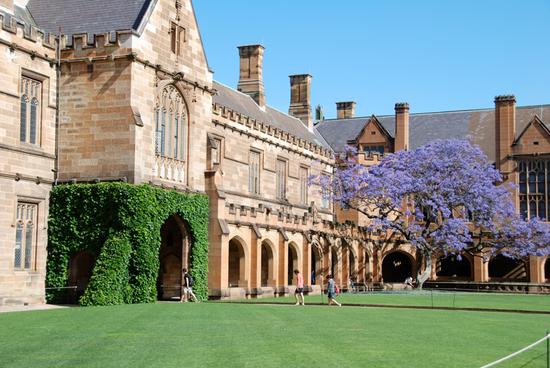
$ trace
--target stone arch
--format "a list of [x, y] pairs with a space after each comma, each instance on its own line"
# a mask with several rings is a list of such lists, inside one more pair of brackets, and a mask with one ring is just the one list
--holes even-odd
[[247, 287], [246, 268], [246, 244], [242, 238], [235, 236], [229, 241], [228, 248], [228, 281], [229, 287]]
[[68, 298], [68, 302], [72, 304], [77, 304], [80, 298], [84, 293], [89, 283], [91, 277], [93, 273], [93, 269], [95, 265], [95, 257], [89, 250], [83, 250], [74, 254], [71, 258], [69, 264], [69, 286], [74, 288], [69, 293]]
[[181, 298], [182, 272], [183, 268], [190, 268], [192, 252], [190, 232], [186, 223], [179, 215], [174, 214], [165, 221], [161, 228], [161, 245], [159, 251], [159, 271], [157, 281], [157, 297], [164, 300], [177, 299]]
[[489, 278], [491, 280], [503, 281], [524, 282], [529, 281], [529, 274], [525, 260], [510, 258], [500, 254], [491, 259], [488, 264]]
[[461, 255], [461, 259], [459, 260], [457, 255], [451, 254], [445, 256], [439, 257], [436, 263], [436, 275], [438, 278], [447, 278], [461, 280], [473, 280], [473, 270], [472, 263], [469, 257], [465, 255]]
[[358, 258], [356, 253], [352, 245], [348, 246], [348, 273], [349, 279], [355, 281], [353, 282], [357, 282], [358, 278], [358, 272], [357, 268]]
[[319, 285], [323, 283], [322, 276], [322, 269], [323, 259], [322, 261], [323, 254], [322, 249], [320, 244], [316, 242], [311, 242], [311, 274], [310, 276], [312, 285]]
[[300, 264], [302, 264], [300, 261], [300, 254], [299, 249], [296, 243], [290, 242], [287, 247], [287, 279], [288, 285], [294, 285], [294, 275], [293, 271], [297, 269], [300, 270]]
[[270, 240], [264, 240], [261, 244], [261, 286], [264, 287], [271, 286], [275, 286], [276, 278], [276, 270], [274, 265], [275, 255], [275, 248]]
[[546, 258], [544, 265], [544, 279], [546, 280], [550, 280], [550, 258]]
[[414, 262], [412, 256], [404, 251], [396, 250], [385, 255], [382, 262], [382, 277], [384, 282], [393, 283], [403, 283], [407, 277], [414, 276]]

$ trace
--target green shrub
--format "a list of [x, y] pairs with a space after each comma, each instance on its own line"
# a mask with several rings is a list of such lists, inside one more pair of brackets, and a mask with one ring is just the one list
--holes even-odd
[[[89, 287], [80, 302], [85, 305], [155, 302], [157, 296], [156, 283], [159, 269], [160, 231], [162, 226], [170, 216], [176, 214], [187, 223], [191, 236], [191, 270], [196, 281], [194, 289], [201, 300], [207, 298], [208, 252], [208, 196], [201, 194], [183, 193], [153, 187], [149, 185], [134, 185], [123, 183], [100, 183], [56, 186], [52, 191], [50, 199], [49, 238], [46, 282], [47, 288], [47, 301], [52, 302], [62, 302], [64, 293], [61, 288], [67, 286], [69, 262], [71, 256], [82, 250], [90, 251], [97, 260]], [[131, 246], [127, 262], [124, 255], [126, 242]], [[121, 288], [126, 283], [127, 287]]]
[[93, 274], [85, 293], [80, 300], [80, 304], [85, 306], [90, 305], [113, 305], [122, 304], [129, 300], [129, 273], [128, 269], [131, 250], [131, 246], [129, 242], [126, 238], [120, 238], [115, 236], [110, 238], [105, 242], [98, 259], [94, 267]]

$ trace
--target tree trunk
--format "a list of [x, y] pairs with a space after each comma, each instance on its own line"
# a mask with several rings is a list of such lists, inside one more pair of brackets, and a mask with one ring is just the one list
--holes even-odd
[[[424, 284], [429, 278], [431, 274], [431, 269], [432, 263], [431, 254], [424, 254], [418, 251], [417, 258], [417, 288], [422, 290]], [[424, 263], [425, 268], [424, 272], [420, 272]]]

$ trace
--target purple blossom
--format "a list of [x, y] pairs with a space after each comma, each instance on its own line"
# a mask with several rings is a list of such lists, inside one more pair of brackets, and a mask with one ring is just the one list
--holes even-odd
[[325, 197], [364, 214], [369, 218], [369, 230], [390, 234], [389, 239], [407, 242], [416, 247], [419, 254], [426, 260], [434, 254], [460, 254], [464, 252], [476, 253], [483, 249], [486, 254], [502, 253], [514, 257], [524, 257], [528, 255], [542, 255], [550, 253], [550, 238], [548, 226], [536, 219], [525, 221], [520, 218], [513, 205], [510, 184], [504, 184], [501, 174], [495, 169], [481, 149], [463, 140], [451, 139], [435, 141], [410, 151], [401, 151], [385, 156], [378, 165], [366, 167], [358, 163], [356, 150], [350, 147], [340, 157], [340, 163], [332, 177], [326, 176], [317, 177], [312, 180], [313, 184], [321, 187]]

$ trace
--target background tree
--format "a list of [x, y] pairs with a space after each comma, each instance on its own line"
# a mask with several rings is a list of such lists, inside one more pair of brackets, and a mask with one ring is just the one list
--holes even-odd
[[430, 276], [432, 255], [455, 254], [459, 257], [465, 252], [478, 256], [482, 254], [486, 257], [499, 253], [520, 258], [532, 254], [549, 254], [550, 237], [548, 227], [536, 219], [523, 221], [516, 212], [511, 197], [510, 187], [504, 185], [501, 174], [494, 168], [480, 148], [462, 140], [451, 139], [435, 141], [411, 151], [401, 151], [385, 156], [378, 165], [366, 167], [357, 162], [357, 151], [350, 147], [341, 157], [341, 164], [335, 171], [333, 177], [317, 177], [312, 180], [313, 185], [320, 186], [324, 195], [346, 207], [357, 210], [369, 219], [368, 227], [383, 243], [410, 243], [416, 250], [417, 269], [420, 286]]

